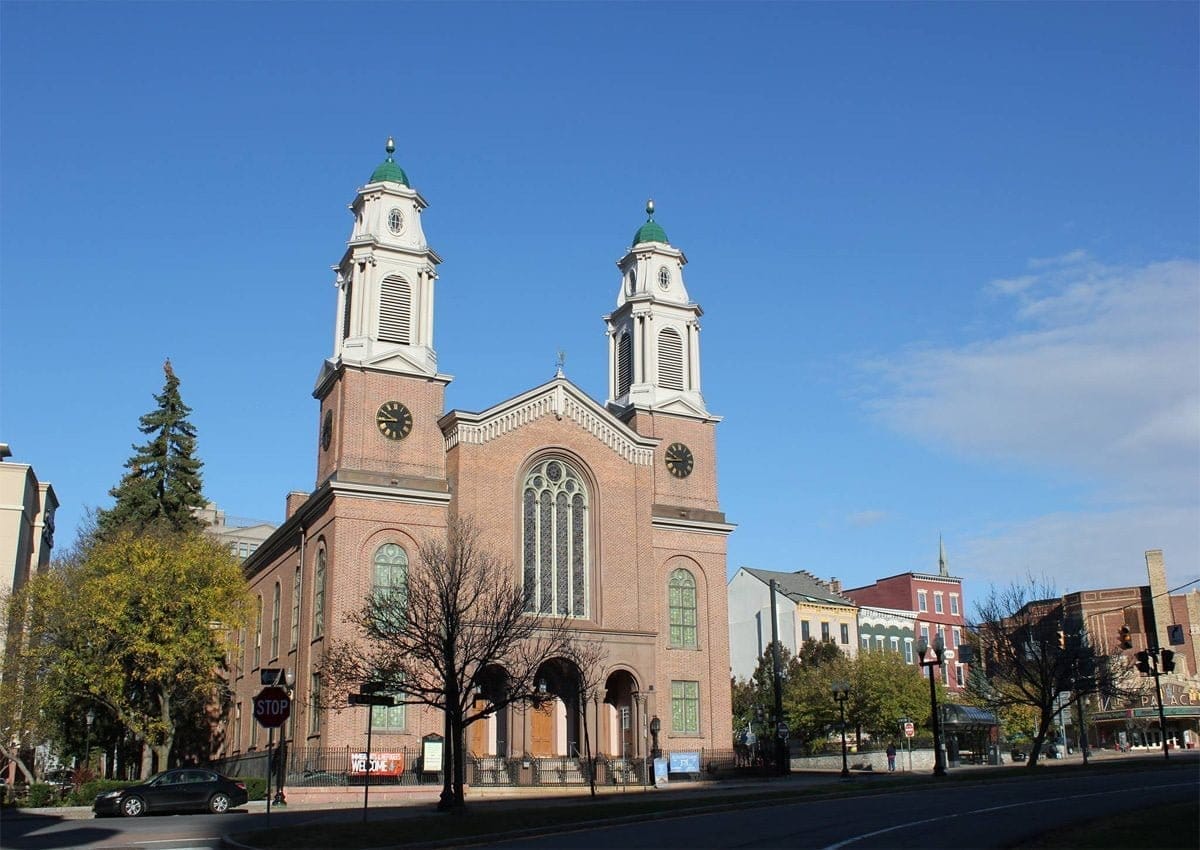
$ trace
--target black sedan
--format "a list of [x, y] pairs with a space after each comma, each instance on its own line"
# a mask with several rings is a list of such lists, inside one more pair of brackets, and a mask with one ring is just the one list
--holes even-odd
[[245, 783], [202, 768], [180, 768], [159, 773], [143, 783], [100, 794], [94, 799], [93, 810], [97, 817], [116, 815], [135, 817], [148, 813], [189, 810], [222, 813], [247, 802], [248, 796]]

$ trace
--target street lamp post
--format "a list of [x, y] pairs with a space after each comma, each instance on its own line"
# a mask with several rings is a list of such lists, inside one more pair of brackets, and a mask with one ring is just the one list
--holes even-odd
[[926, 638], [921, 638], [918, 643], [917, 650], [921, 665], [928, 668], [929, 681], [930, 685], [931, 715], [934, 739], [935, 757], [934, 776], [946, 776], [946, 765], [941, 741], [942, 733], [937, 702], [933, 668], [942, 664], [945, 651], [944, 640], [940, 634], [935, 637], [932, 649], [932, 657], [928, 657], [931, 648]]
[[[273, 801], [276, 805], [286, 805], [284, 787], [287, 770], [288, 747], [287, 734], [287, 725], [280, 729], [280, 742], [276, 754], [277, 761], [276, 784], [276, 789]], [[285, 687], [289, 700], [294, 696], [295, 674], [293, 670], [289, 668], [284, 670], [277, 676], [275, 685]], [[289, 715], [289, 724], [291, 721], [291, 715]]]
[[841, 743], [842, 765], [841, 775], [844, 779], [849, 778], [850, 774], [848, 769], [847, 748], [845, 716], [845, 704], [848, 698], [850, 690], [850, 683], [844, 680], [835, 680], [832, 684], [833, 697], [839, 703], [841, 726]]
[[93, 708], [89, 708], [85, 716], [86, 725], [85, 748], [85, 766], [90, 768], [90, 739], [92, 726], [95, 720], [96, 715]]

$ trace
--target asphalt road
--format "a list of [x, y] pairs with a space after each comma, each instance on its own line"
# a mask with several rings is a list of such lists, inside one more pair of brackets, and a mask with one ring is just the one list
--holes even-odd
[[[667, 817], [614, 826], [581, 827], [540, 836], [474, 845], [501, 848], [690, 848], [811, 848], [823, 850], [864, 850], [868, 848], [956, 848], [1005, 848], [1051, 829], [1103, 815], [1179, 801], [1194, 801], [1200, 793], [1200, 770], [1194, 758], [1166, 766], [1147, 761], [1145, 768], [1104, 774], [1054, 773], [1012, 781], [940, 784], [931, 778], [927, 786], [906, 789], [879, 784], [857, 796], [758, 806], [748, 796], [746, 805], [720, 812]], [[266, 815], [260, 810], [240, 810], [221, 815], [180, 815], [125, 819], [67, 819], [57, 816], [0, 817], [0, 847], [15, 850], [56, 850], [60, 848], [136, 848], [140, 850], [217, 850], [224, 835], [266, 828]], [[360, 820], [361, 808], [275, 810], [270, 817], [273, 826], [297, 826], [320, 821]], [[371, 821], [423, 814], [426, 805], [406, 808], [371, 808]], [[528, 798], [511, 804], [529, 805]], [[488, 805], [507, 805], [498, 799]]]
[[1006, 848], [1055, 828], [1087, 820], [1161, 804], [1196, 800], [1200, 787], [1200, 772], [1192, 762], [1183, 765], [1104, 775], [1036, 778], [1023, 781], [884, 792], [870, 795], [765, 806], [655, 820], [617, 826], [585, 828], [544, 836], [475, 845], [499, 848], [623, 848], [812, 848], [816, 850], [865, 850], [872, 848], [935, 850], [939, 848]]

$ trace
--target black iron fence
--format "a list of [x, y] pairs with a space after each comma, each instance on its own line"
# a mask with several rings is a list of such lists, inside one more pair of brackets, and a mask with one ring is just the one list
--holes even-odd
[[[351, 747], [290, 747], [284, 752], [284, 788], [362, 786], [369, 780], [372, 786], [442, 784], [441, 763], [424, 765], [421, 747], [402, 747], [371, 753], [369, 775], [365, 750]], [[468, 755], [469, 784], [478, 787], [525, 785], [550, 786], [587, 786], [592, 766], [584, 757], [518, 757]], [[766, 775], [777, 773], [773, 749], [737, 748], [722, 750], [703, 749], [686, 751], [691, 757], [688, 773], [669, 772], [669, 779], [703, 780]], [[598, 784], [639, 786], [655, 783], [654, 766], [649, 759], [600, 756], [595, 757], [596, 780]], [[266, 752], [254, 752], [215, 763], [214, 767], [227, 775], [239, 777], [265, 777], [269, 766]], [[659, 755], [671, 767], [671, 751], [664, 750]], [[278, 777], [278, 760], [274, 768]]]

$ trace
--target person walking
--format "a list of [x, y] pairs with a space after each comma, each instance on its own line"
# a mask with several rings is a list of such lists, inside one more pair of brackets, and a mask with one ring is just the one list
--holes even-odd
[[896, 752], [897, 752], [894, 743], [889, 743], [886, 752], [889, 772], [895, 772]]

